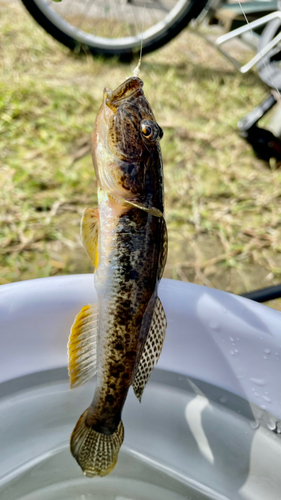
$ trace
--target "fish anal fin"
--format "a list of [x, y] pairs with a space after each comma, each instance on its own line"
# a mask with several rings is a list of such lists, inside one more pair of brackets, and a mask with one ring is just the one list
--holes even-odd
[[159, 359], [162, 349], [165, 337], [167, 322], [165, 313], [161, 302], [159, 298], [157, 298], [147, 338], [145, 343], [136, 374], [133, 381], [133, 389], [136, 396], [140, 401], [147, 382], [153, 370]]
[[70, 384], [71, 388], [76, 387], [85, 383], [93, 377], [96, 373], [96, 360], [97, 340], [98, 318], [98, 304], [96, 303], [83, 307], [76, 317], [71, 329], [68, 344], [68, 371], [70, 379]]
[[99, 213], [98, 209], [86, 208], [84, 211], [81, 222], [81, 237], [83, 245], [87, 254], [94, 265], [96, 270], [98, 264], [99, 257], [98, 252], [99, 224]]

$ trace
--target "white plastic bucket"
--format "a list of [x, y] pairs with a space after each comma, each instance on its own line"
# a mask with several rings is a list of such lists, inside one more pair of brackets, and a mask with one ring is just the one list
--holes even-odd
[[[206, 287], [172, 280], [163, 279], [160, 285], [159, 294], [166, 312], [168, 323], [166, 338], [158, 367], [176, 372], [202, 380], [232, 392], [258, 405], [266, 406], [269, 412], [281, 419], [281, 313], [277, 311], [244, 298]], [[93, 275], [73, 275], [32, 280], [0, 286], [0, 325], [1, 339], [0, 362], [0, 382], [31, 373], [67, 365], [66, 348], [69, 332], [75, 316], [82, 306], [97, 301]], [[255, 395], [253, 389], [257, 386], [262, 386], [265, 392], [270, 392], [270, 402]]]
[[141, 406], [131, 392], [124, 409], [125, 441], [115, 470], [107, 478], [85, 479], [69, 451], [69, 437], [77, 419], [91, 401], [94, 387], [91, 383], [74, 391], [69, 391], [66, 375], [66, 346], [71, 325], [81, 307], [96, 300], [93, 274], [48, 278], [5, 285], [0, 288], [0, 438], [1, 446], [0, 469], [0, 500], [48, 500], [115, 499], [240, 500], [281, 500], [281, 490], [281, 402], [281, 316], [279, 312], [241, 297], [204, 287], [171, 280], [162, 280], [159, 292], [168, 320], [167, 336], [158, 366], [146, 387]]

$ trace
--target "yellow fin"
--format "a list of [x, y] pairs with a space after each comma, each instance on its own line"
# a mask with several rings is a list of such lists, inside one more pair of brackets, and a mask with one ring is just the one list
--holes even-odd
[[86, 252], [96, 269], [98, 266], [98, 247], [99, 225], [99, 213], [98, 209], [86, 208], [84, 211], [81, 222], [81, 238]]
[[148, 334], [140, 360], [139, 366], [133, 382], [133, 389], [136, 396], [140, 401], [147, 382], [153, 370], [159, 359], [162, 349], [165, 337], [167, 322], [165, 313], [160, 299], [157, 297], [152, 319]]
[[87, 409], [81, 416], [76, 425], [71, 437], [70, 446], [71, 452], [73, 456], [77, 461], [86, 477], [104, 476], [110, 473], [115, 466], [118, 458], [118, 453], [124, 439], [124, 429], [121, 419], [116, 430], [113, 434], [109, 435], [97, 432], [88, 425], [86, 421], [87, 414], [89, 410]]
[[84, 306], [76, 317], [70, 333], [68, 344], [68, 371], [70, 379], [70, 384], [71, 388], [84, 384], [94, 376], [96, 372], [96, 353], [98, 321], [98, 304], [96, 303], [90, 305]]

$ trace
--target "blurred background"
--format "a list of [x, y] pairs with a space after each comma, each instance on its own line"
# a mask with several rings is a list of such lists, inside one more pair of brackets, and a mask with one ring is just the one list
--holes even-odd
[[[196, 283], [239, 294], [247, 291], [281, 283], [281, 172], [276, 161], [263, 162], [255, 156], [251, 147], [237, 134], [237, 122], [269, 95], [268, 89], [255, 72], [242, 75], [209, 44], [187, 28], [179, 36], [164, 47], [143, 57], [140, 76], [144, 82], [144, 91], [164, 132], [161, 142], [165, 177], [165, 206], [169, 237], [169, 253], [164, 277]], [[97, 186], [90, 153], [90, 136], [105, 86], [115, 88], [133, 72], [138, 59], [125, 63], [114, 59], [94, 58], [86, 50], [82, 58], [56, 41], [37, 25], [19, 1], [1, 1], [0, 6], [0, 58], [1, 64], [0, 87], [1, 125], [0, 142], [0, 284], [49, 276], [92, 272], [92, 266], [81, 245], [79, 231], [81, 215], [84, 208], [97, 206]], [[247, 61], [249, 49], [234, 44], [232, 50]], [[217, 37], [220, 32], [220, 26], [204, 27]], [[280, 299], [267, 304], [281, 310]]]

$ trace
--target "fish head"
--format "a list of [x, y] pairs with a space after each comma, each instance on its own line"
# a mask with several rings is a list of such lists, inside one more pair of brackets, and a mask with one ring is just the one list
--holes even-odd
[[138, 77], [131, 77], [121, 84], [114, 92], [106, 87], [104, 91], [103, 102], [97, 117], [92, 138], [92, 146], [93, 159], [99, 187], [109, 194], [129, 200], [142, 200], [147, 197], [147, 188], [152, 189], [151, 182], [152, 171], [159, 166], [159, 160], [162, 166], [159, 142], [163, 135], [163, 131], [156, 121], [151, 108], [143, 92], [143, 83]]

